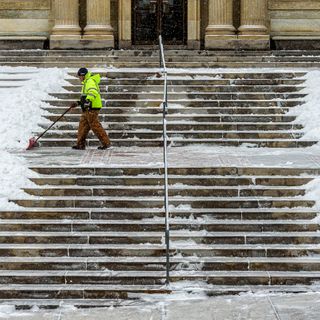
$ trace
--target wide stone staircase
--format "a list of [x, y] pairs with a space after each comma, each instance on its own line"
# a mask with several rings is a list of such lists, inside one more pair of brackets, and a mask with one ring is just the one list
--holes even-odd
[[[168, 140], [171, 146], [180, 146], [200, 144], [230, 146], [248, 145], [263, 147], [304, 147], [312, 145], [316, 142], [301, 138], [304, 132], [302, 126], [294, 121], [296, 117], [286, 114], [291, 108], [302, 104], [306, 94], [300, 92], [303, 87], [305, 73], [299, 72], [241, 72], [233, 73], [221, 71], [216, 73], [210, 72], [199, 75], [193, 72], [189, 73], [169, 74], [168, 89], [168, 99], [169, 106], [167, 118], [168, 126]], [[120, 72], [115, 71], [101, 74], [109, 79], [104, 78], [101, 84], [102, 97], [106, 100], [106, 107], [102, 109], [100, 118], [104, 126], [108, 130], [113, 146], [162, 146], [162, 117], [163, 79], [158, 79], [154, 72]], [[79, 115], [82, 111], [78, 108], [67, 114], [57, 126], [55, 130], [51, 130], [41, 142], [43, 146], [50, 147], [54, 146], [59, 147], [71, 146], [76, 139]], [[53, 99], [47, 101], [49, 105], [44, 109], [49, 112], [45, 117], [52, 121], [72, 102], [78, 100], [81, 89], [78, 79], [69, 78], [70, 85], [63, 87], [68, 91], [64, 93], [52, 93]], [[92, 134], [88, 142], [88, 146], [97, 146], [99, 142]]]
[[[111, 304], [116, 299], [137, 299], [144, 293], [170, 293], [173, 288], [164, 286], [165, 278], [164, 212], [163, 205], [163, 169], [151, 167], [69, 167], [39, 166], [31, 168], [40, 175], [32, 179], [38, 187], [24, 189], [31, 196], [12, 200], [24, 208], [17, 211], [0, 212], [0, 252], [2, 257], [0, 263], [0, 297], [4, 302], [14, 298], [16, 304], [22, 303], [57, 304], [66, 299], [78, 305], [93, 304]], [[173, 287], [176, 281], [189, 281], [198, 282], [208, 294], [218, 294], [265, 290], [297, 292], [309, 291], [307, 286], [320, 279], [320, 259], [317, 255], [320, 250], [320, 237], [318, 224], [312, 220], [317, 216], [314, 200], [305, 196], [304, 185], [314, 179], [319, 173], [319, 169], [208, 167], [169, 167], [170, 223], [171, 230], [170, 253], [170, 277]], [[27, 299], [40, 299], [31, 302]]]
[[[292, 149], [310, 146], [317, 142], [303, 139], [303, 126], [295, 121], [295, 117], [286, 115], [290, 109], [304, 102], [305, 94], [300, 92], [303, 88], [305, 71], [226, 71], [222, 70], [212, 72], [182, 71], [169, 73], [169, 97], [168, 132], [169, 152], [182, 150], [180, 161], [169, 164], [170, 258], [170, 286], [165, 286], [166, 272], [166, 257], [163, 189], [163, 167], [152, 163], [123, 165], [111, 162], [97, 165], [85, 161], [71, 165], [67, 157], [83, 157], [83, 151], [71, 151], [70, 147], [75, 141], [80, 111], [76, 109], [66, 116], [42, 140], [40, 149], [25, 156], [34, 158], [30, 167], [36, 174], [29, 179], [36, 185], [24, 189], [25, 196], [10, 199], [21, 209], [0, 211], [0, 302], [25, 307], [34, 305], [55, 306], [67, 303], [77, 306], [121, 305], [124, 300], [131, 302], [143, 298], [145, 294], [171, 294], [180, 290], [189, 292], [200, 288], [209, 295], [230, 294], [245, 292], [307, 292], [318, 288], [317, 283], [320, 279], [320, 237], [315, 198], [308, 195], [306, 185], [319, 176], [319, 167], [298, 167], [231, 165], [202, 165], [197, 162], [183, 164], [185, 148], [196, 147], [201, 158], [201, 148], [214, 148], [218, 146], [263, 147]], [[112, 70], [105, 73], [100, 89], [108, 104], [101, 112], [102, 123], [110, 135], [114, 148], [100, 153], [105, 158], [113, 153], [124, 154], [121, 148], [132, 146], [142, 154], [158, 150], [162, 143], [162, 93], [163, 79], [156, 74], [158, 70]], [[71, 72], [67, 78], [66, 92], [53, 93], [45, 108], [44, 119], [53, 121], [70, 103], [78, 98], [80, 86]], [[91, 134], [85, 156], [95, 157], [98, 141]], [[64, 153], [65, 162], [48, 165], [44, 163], [55, 153]], [[45, 128], [49, 123], [44, 121], [41, 125]]]

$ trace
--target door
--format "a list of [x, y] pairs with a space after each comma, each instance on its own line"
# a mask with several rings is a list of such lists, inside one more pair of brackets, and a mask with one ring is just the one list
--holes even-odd
[[132, 37], [134, 45], [154, 45], [158, 43], [158, 36], [161, 34], [166, 45], [181, 45], [185, 43], [186, 35], [186, 10], [187, 0], [133, 0], [133, 26], [132, 30], [133, 32]]

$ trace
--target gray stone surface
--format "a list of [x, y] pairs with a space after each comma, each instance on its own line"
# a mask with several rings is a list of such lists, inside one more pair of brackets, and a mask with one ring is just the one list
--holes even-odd
[[[305, 168], [318, 168], [320, 165], [320, 147], [316, 146], [300, 149], [279, 149], [240, 147], [206, 147], [204, 144], [199, 146], [179, 147], [169, 147], [168, 156], [168, 163], [172, 166], [229, 166], [248, 167], [253, 166]], [[27, 159], [31, 166], [42, 165], [53, 165], [66, 166], [70, 165], [83, 166], [102, 166], [106, 165], [115, 166], [157, 166], [161, 167], [163, 164], [163, 152], [162, 148], [114, 147], [110, 150], [102, 151], [91, 148], [84, 151], [73, 150], [64, 148], [36, 148], [31, 151], [20, 151], [19, 154], [23, 154]]]
[[180, 319], [189, 320], [287, 320], [318, 320], [320, 313], [320, 292], [313, 292], [301, 294], [279, 294], [271, 295], [247, 294], [236, 296], [226, 296], [207, 298], [193, 296], [183, 295], [170, 298], [170, 296], [161, 300], [149, 298], [147, 302], [140, 302], [135, 305], [119, 307], [100, 308], [88, 309], [76, 309], [70, 306], [51, 311], [34, 310], [30, 311], [14, 311], [9, 307], [4, 308], [0, 305], [0, 319], [18, 320], [84, 320], [88, 319], [101, 320], [109, 319], [126, 320], [176, 320]]
[[270, 301], [272, 302], [281, 320], [291, 320], [320, 319], [320, 293], [311, 293], [309, 294], [305, 294], [302, 296], [299, 295], [275, 297], [270, 297]]

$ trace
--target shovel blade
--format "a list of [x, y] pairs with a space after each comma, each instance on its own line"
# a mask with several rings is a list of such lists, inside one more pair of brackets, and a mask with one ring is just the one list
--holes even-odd
[[27, 148], [26, 149], [26, 150], [30, 150], [33, 149], [33, 148], [38, 146], [37, 141], [35, 137], [33, 137], [29, 139], [29, 143]]

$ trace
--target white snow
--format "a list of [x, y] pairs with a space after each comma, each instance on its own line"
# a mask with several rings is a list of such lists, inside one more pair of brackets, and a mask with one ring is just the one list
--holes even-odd
[[0, 318], [3, 319], [8, 319], [8, 316], [12, 314], [14, 311], [15, 313], [15, 306], [13, 305], [8, 305], [2, 304], [4, 305], [0, 305]]
[[[0, 151], [0, 175], [1, 179], [0, 192], [0, 206], [1, 210], [18, 207], [8, 201], [8, 197], [12, 198], [24, 194], [19, 188], [32, 185], [32, 183], [26, 178], [36, 174], [27, 169], [26, 161], [21, 157], [14, 154], [27, 148], [29, 138], [31, 138], [33, 132], [37, 132], [42, 130], [37, 124], [49, 122], [42, 117], [46, 112], [40, 108], [46, 105], [42, 100], [49, 99], [49, 92], [62, 92], [62, 85], [66, 84], [64, 80], [67, 70], [55, 68], [53, 69], [41, 69], [22, 67], [16, 68], [4, 67], [0, 67], [0, 78], [9, 79], [11, 85], [13, 79], [28, 79], [19, 83], [22, 87], [4, 89], [0, 90]], [[6, 84], [4, 80], [1, 85]]]
[[303, 131], [305, 134], [302, 139], [311, 140], [315, 139], [320, 141], [320, 88], [320, 71], [310, 71], [303, 77], [306, 81], [304, 85], [305, 85], [305, 89], [301, 90], [300, 93], [306, 93], [307, 95], [303, 100], [307, 102], [291, 109], [287, 115], [297, 115], [296, 123], [300, 123], [304, 125]]

